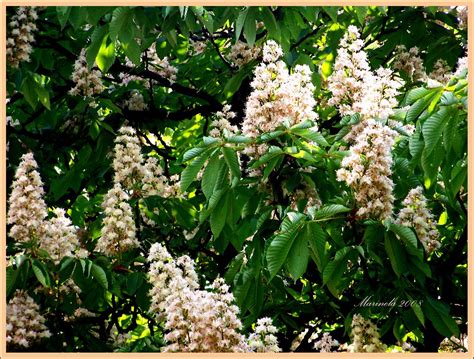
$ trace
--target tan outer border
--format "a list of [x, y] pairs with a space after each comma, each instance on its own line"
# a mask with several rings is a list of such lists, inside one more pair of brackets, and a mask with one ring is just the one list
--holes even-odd
[[[6, 127], [5, 123], [6, 113], [6, 59], [5, 55], [6, 45], [6, 6], [30, 5], [45, 6], [65, 5], [65, 0], [52, 0], [48, 1], [34, 0], [29, 1], [1, 0], [0, 35], [0, 64], [1, 68], [0, 97], [1, 120], [0, 131], [0, 204], [0, 222], [1, 226], [0, 241], [0, 254], [2, 261], [0, 272], [0, 342], [0, 358], [29, 358], [33, 357], [46, 358], [81, 357], [86, 358], [98, 358], [114, 356], [132, 358], [149, 358], [153, 357], [168, 358], [217, 358], [226, 357], [239, 358], [258, 357], [269, 358], [273, 357], [288, 358], [334, 358], [338, 357], [351, 358], [368, 358], [402, 357], [431, 358], [435, 357], [446, 358], [474, 358], [473, 338], [474, 334], [474, 327], [470, 324], [474, 319], [474, 298], [474, 282], [473, 275], [474, 253], [472, 240], [470, 234], [474, 229], [474, 224], [471, 220], [471, 214], [474, 209], [474, 204], [472, 200], [468, 200], [468, 323], [469, 353], [390, 353], [381, 354], [351, 353], [334, 353], [330, 354], [316, 353], [245, 354], [228, 354], [208, 353], [184, 354], [176, 353], [172, 354], [158, 353], [69, 353], [6, 353], [6, 342], [2, 339], [6, 337], [5, 325], [6, 321], [5, 312], [6, 298], [5, 269], [7, 264], [6, 255], [6, 144]], [[474, 7], [473, 0], [453, 1], [412, 1], [408, 0], [380, 1], [364, 1], [358, 0], [346, 1], [329, 0], [325, 1], [291, 0], [250, 0], [246, 1], [202, 0], [183, 1], [179, 0], [155, 1], [123, 0], [119, 1], [107, 0], [98, 1], [90, 0], [69, 0], [66, 5], [109, 5], [124, 6], [133, 4], [150, 6], [177, 5], [204, 5], [208, 6], [253, 5], [291, 5], [296, 6], [361, 5], [418, 6], [434, 6], [461, 5], [468, 6], [468, 18], [471, 19]], [[468, 117], [468, 193], [473, 190], [474, 170], [471, 159], [474, 154], [474, 146], [469, 144], [474, 143], [474, 114], [469, 110]], [[474, 60], [472, 39], [468, 45], [469, 58], [468, 91], [472, 94], [474, 76], [472, 72]], [[474, 38], [474, 22], [469, 20], [468, 35], [469, 40]], [[468, 98], [469, 109], [473, 109], [474, 101], [472, 95]]]

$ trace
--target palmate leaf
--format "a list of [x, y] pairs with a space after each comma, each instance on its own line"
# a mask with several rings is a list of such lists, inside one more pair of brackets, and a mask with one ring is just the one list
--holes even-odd
[[384, 242], [386, 251], [391, 263], [393, 269], [395, 273], [399, 278], [406, 268], [406, 254], [401, 244], [394, 236], [389, 233], [385, 233], [385, 237]]
[[104, 289], [108, 289], [108, 282], [106, 274], [104, 270], [98, 265], [94, 263], [92, 263], [90, 270], [90, 272], [94, 278]]
[[306, 271], [308, 263], [309, 257], [308, 237], [306, 232], [303, 228], [298, 234], [293, 243], [291, 247], [288, 255], [287, 264], [288, 270], [293, 279], [297, 279], [301, 277]]
[[319, 271], [322, 273], [327, 261], [326, 248], [326, 235], [324, 231], [321, 226], [317, 223], [313, 222], [308, 222], [304, 228], [304, 233], [306, 237], [311, 251], [311, 255], [316, 264]]
[[449, 314], [449, 310], [446, 305], [437, 300], [436, 300], [431, 297], [427, 297], [427, 300], [423, 302], [422, 307], [425, 314], [428, 319], [432, 322], [434, 327], [440, 334], [448, 338], [454, 335], [455, 336], [459, 335], [459, 330], [458, 326], [455, 321]]
[[419, 250], [418, 245], [418, 241], [413, 231], [409, 228], [400, 224], [390, 223], [389, 226], [389, 230], [396, 234], [406, 246], [409, 253], [416, 256], [422, 255], [422, 251]]
[[221, 158], [220, 158], [218, 154], [214, 154], [210, 159], [204, 171], [201, 182], [201, 188], [206, 198], [209, 199], [212, 194], [215, 190], [216, 184], [220, 176], [220, 172], [227, 167], [225, 161]]
[[318, 145], [323, 146], [329, 146], [329, 144], [321, 133], [316, 131], [317, 130], [312, 130], [308, 128], [293, 128], [291, 131], [292, 133], [305, 139], [311, 141], [316, 142]]
[[112, 16], [112, 20], [110, 23], [110, 37], [112, 40], [116, 40], [118, 35], [124, 26], [126, 26], [128, 21], [130, 21], [132, 13], [130, 8], [126, 7], [118, 7], [113, 11]]
[[190, 184], [194, 181], [198, 173], [201, 169], [208, 158], [207, 156], [213, 149], [209, 149], [198, 156], [185, 168], [181, 174], [181, 178], [180, 185], [182, 191], [185, 192], [188, 188]]
[[333, 216], [337, 214], [344, 213], [351, 211], [351, 209], [342, 205], [336, 204], [332, 204], [325, 206], [319, 210], [315, 213], [315, 219], [320, 219], [329, 217]]
[[211, 230], [215, 238], [219, 237], [220, 234], [225, 225], [228, 213], [229, 195], [230, 192], [226, 192], [220, 199], [216, 206], [213, 210], [210, 216], [210, 222]]
[[286, 261], [290, 250], [297, 235], [299, 230], [301, 229], [300, 224], [304, 220], [305, 216], [299, 213], [294, 213], [292, 216], [288, 217], [283, 221], [281, 229], [282, 231], [274, 237], [267, 250], [266, 256], [267, 262], [267, 267], [270, 274], [270, 278], [273, 278], [279, 271]]
[[222, 152], [225, 160], [233, 176], [237, 178], [240, 178], [241, 174], [240, 170], [240, 166], [237, 154], [232, 148], [226, 147], [222, 147]]
[[433, 150], [435, 145], [441, 138], [443, 131], [452, 112], [450, 107], [442, 106], [440, 110], [435, 113], [426, 120], [423, 125], [422, 130], [425, 143], [424, 151], [426, 151], [426, 156], [429, 156]]
[[329, 290], [333, 295], [337, 297], [344, 288], [344, 284], [342, 280], [343, 275], [347, 268], [348, 261], [353, 260], [357, 254], [353, 247], [345, 247], [337, 251], [334, 259], [327, 264], [323, 272], [323, 285], [327, 285]]

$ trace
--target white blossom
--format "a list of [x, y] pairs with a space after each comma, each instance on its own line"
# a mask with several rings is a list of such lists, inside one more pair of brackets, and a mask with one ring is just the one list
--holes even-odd
[[254, 332], [250, 334], [247, 340], [248, 341], [249, 349], [254, 352], [281, 352], [281, 349], [278, 344], [278, 340], [275, 334], [279, 332], [274, 325], [272, 319], [268, 317], [264, 317], [257, 320]]
[[139, 140], [134, 129], [128, 126], [123, 126], [118, 130], [119, 134], [115, 140], [115, 144], [113, 156], [113, 162], [112, 166], [114, 170], [114, 182], [121, 185], [125, 190], [132, 190], [136, 185], [142, 181], [144, 174], [143, 164], [144, 160], [141, 151], [140, 141]]
[[139, 243], [136, 237], [136, 229], [132, 209], [128, 201], [129, 197], [119, 184], [115, 184], [113, 188], [109, 190], [104, 199], [102, 205], [104, 212], [103, 226], [101, 230], [101, 236], [98, 241], [96, 246], [96, 250], [110, 256], [114, 256], [133, 248], [139, 247]]
[[387, 346], [380, 341], [380, 334], [376, 325], [369, 319], [364, 318], [361, 314], [355, 314], [352, 321], [351, 326], [351, 334], [350, 334], [352, 341], [348, 348], [348, 352], [364, 352], [368, 353], [375, 352], [385, 352]]
[[126, 100], [124, 102], [124, 106], [129, 109], [127, 110], [134, 111], [144, 111], [148, 109], [148, 105], [145, 103], [143, 95], [137, 90], [132, 90], [131, 93], [130, 97]]
[[257, 58], [261, 51], [261, 47], [253, 46], [251, 47], [246, 43], [239, 40], [230, 48], [230, 52], [228, 56], [229, 60], [235, 65], [239, 67], [239, 68], [253, 60]]
[[[311, 79], [311, 71], [307, 65], [297, 65], [291, 74], [286, 65], [280, 58], [282, 54], [281, 48], [276, 42], [269, 40], [263, 48], [263, 62], [256, 68], [251, 86], [252, 91], [246, 103], [245, 116], [242, 127], [243, 134], [254, 139], [262, 133], [273, 131], [285, 122], [291, 126], [307, 120], [315, 120], [319, 117], [313, 110], [316, 104], [314, 97], [314, 86]], [[249, 146], [245, 152], [249, 154], [260, 155], [264, 153], [266, 149]]]
[[18, 346], [27, 348], [44, 338], [49, 338], [51, 334], [45, 324], [45, 319], [39, 312], [40, 308], [28, 294], [22, 290], [17, 290], [14, 295], [9, 301], [6, 308], [6, 318], [7, 322], [6, 327], [6, 341], [8, 346]]
[[380, 68], [374, 72], [370, 68], [367, 55], [363, 49], [363, 42], [360, 38], [359, 30], [355, 26], [350, 25], [346, 33], [341, 40], [334, 66], [332, 74], [328, 77], [328, 88], [332, 95], [327, 104], [336, 106], [342, 115], [351, 115], [355, 113], [359, 113], [363, 120], [373, 118], [387, 119], [393, 113], [393, 109], [398, 103], [396, 98], [401, 82], [394, 80], [390, 69]]
[[76, 233], [76, 229], [72, 224], [71, 220], [66, 217], [64, 209], [60, 208], [56, 208], [54, 211], [55, 217], [49, 220], [45, 224], [45, 234], [40, 243], [40, 247], [48, 252], [55, 264], [59, 264], [63, 257], [83, 256], [84, 252], [80, 250], [80, 244]]
[[7, 63], [16, 69], [22, 61], [30, 62], [30, 56], [33, 50], [32, 43], [35, 42], [34, 33], [37, 29], [35, 22], [37, 19], [36, 7], [28, 7], [20, 6], [12, 17], [8, 23], [8, 27], [9, 31], [6, 43], [6, 49]]
[[350, 147], [350, 154], [341, 160], [341, 167], [337, 172], [337, 179], [340, 181], [345, 181], [348, 186], [354, 189], [356, 203], [358, 207], [357, 215], [362, 218], [385, 219], [391, 217], [394, 198], [392, 193], [393, 191], [393, 182], [390, 177], [392, 173], [391, 169], [392, 161], [391, 149], [394, 143], [397, 133], [388, 127], [372, 119], [370, 119], [356, 125], [362, 128], [357, 130], [358, 134], [355, 140], [354, 145]]
[[78, 58], [75, 62], [74, 66], [74, 70], [72, 74], [72, 79], [75, 85], [69, 92], [69, 94], [77, 96], [91, 97], [94, 95], [100, 94], [104, 88], [101, 78], [101, 73], [99, 70], [92, 68], [94, 69], [89, 70], [86, 58], [86, 50], [87, 49], [83, 48]]
[[43, 186], [40, 175], [37, 170], [38, 166], [34, 158], [33, 154], [30, 152], [23, 155], [15, 174], [14, 180], [11, 187], [12, 191], [9, 200], [9, 206], [7, 218], [7, 223], [12, 225], [8, 235], [18, 242], [28, 242], [32, 240], [40, 240], [44, 233], [44, 221], [47, 216], [47, 208], [43, 198], [44, 193]]
[[423, 193], [423, 188], [420, 186], [410, 190], [403, 202], [404, 207], [401, 210], [398, 216], [397, 223], [414, 228], [417, 235], [423, 245], [426, 252], [430, 253], [440, 247], [439, 236], [433, 214], [430, 211], [427, 206], [427, 201]]

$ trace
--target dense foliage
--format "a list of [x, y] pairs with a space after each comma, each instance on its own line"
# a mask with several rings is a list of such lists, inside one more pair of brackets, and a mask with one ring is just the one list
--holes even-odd
[[62, 351], [413, 351], [464, 350], [467, 316], [467, 22], [464, 8], [408, 7], [181, 7], [73, 7], [7, 8], [7, 172], [8, 194], [7, 340], [9, 350]]

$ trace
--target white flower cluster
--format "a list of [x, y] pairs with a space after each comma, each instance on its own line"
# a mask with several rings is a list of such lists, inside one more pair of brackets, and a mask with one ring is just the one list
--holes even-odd
[[428, 75], [429, 78], [443, 85], [447, 84], [447, 83], [452, 75], [450, 68], [446, 61], [441, 59], [438, 59], [433, 66], [432, 72]]
[[60, 208], [56, 208], [54, 211], [55, 217], [52, 218], [45, 223], [45, 234], [40, 243], [40, 247], [46, 250], [55, 264], [59, 264], [63, 257], [73, 257], [74, 253], [78, 257], [86, 257], [88, 254], [86, 250], [80, 248], [80, 244], [76, 233], [76, 229], [72, 224], [71, 220], [66, 217], [64, 209]]
[[17, 68], [21, 62], [25, 61], [30, 62], [30, 55], [33, 50], [31, 43], [35, 42], [34, 33], [37, 29], [35, 22], [38, 18], [35, 7], [22, 7], [21, 5], [8, 23], [9, 32], [6, 44], [6, 49], [7, 63], [12, 67]]
[[231, 125], [230, 120], [236, 116], [235, 112], [230, 111], [231, 107], [230, 105], [225, 105], [221, 111], [216, 112], [216, 116], [217, 118], [210, 123], [211, 128], [212, 128], [209, 132], [209, 136], [216, 138], [228, 137], [235, 135], [238, 131], [237, 126]]
[[249, 349], [254, 352], [281, 352], [281, 349], [278, 345], [278, 340], [275, 335], [278, 331], [274, 325], [272, 319], [268, 317], [264, 317], [257, 320], [256, 326], [254, 331], [255, 332], [249, 335], [248, 340]]
[[468, 23], [468, 10], [466, 6], [456, 6], [456, 9], [459, 26], [460, 29], [467, 29]]
[[103, 226], [101, 230], [101, 236], [98, 241], [96, 247], [98, 251], [110, 256], [118, 255], [130, 249], [139, 247], [139, 243], [136, 237], [136, 229], [131, 206], [128, 202], [129, 196], [117, 182], [113, 188], [108, 191], [104, 198], [102, 205], [105, 216], [103, 220]]
[[383, 352], [386, 350], [387, 346], [380, 341], [380, 335], [377, 327], [370, 319], [366, 319], [359, 314], [355, 314], [352, 321], [351, 328], [351, 333], [352, 343], [348, 347], [348, 352], [365, 352], [369, 353], [374, 352]]
[[246, 43], [239, 40], [231, 47], [230, 52], [228, 56], [229, 60], [235, 65], [239, 67], [239, 68], [253, 60], [257, 58], [261, 52], [261, 48], [256, 46], [251, 47]]
[[155, 242], [150, 249], [148, 259], [150, 263], [149, 280], [152, 285], [150, 292], [151, 302], [151, 310], [155, 312], [157, 319], [165, 321], [165, 339], [169, 344], [162, 350], [168, 352], [243, 352], [249, 350], [244, 336], [239, 333], [242, 325], [238, 316], [239, 310], [237, 306], [233, 304], [234, 298], [229, 289], [222, 278], [217, 278], [211, 286], [210, 291], [199, 289], [198, 278], [194, 268], [194, 262], [190, 257], [184, 256], [174, 259], [163, 245]]
[[444, 338], [442, 342], [440, 344], [438, 351], [441, 352], [452, 352], [450, 353], [456, 352], [460, 353], [466, 351], [464, 350], [468, 348], [468, 336], [465, 334], [461, 334], [459, 339], [458, 337], [453, 336], [450, 338]]
[[150, 247], [149, 255], [147, 259], [150, 263], [149, 276], [149, 280], [152, 285], [150, 292], [151, 301], [150, 310], [156, 313], [157, 319], [162, 319], [167, 305], [165, 300], [172, 294], [171, 283], [173, 280], [183, 287], [188, 287], [192, 290], [199, 288], [197, 275], [194, 270], [194, 265], [192, 261], [189, 257], [181, 257], [176, 260], [172, 257], [164, 246], [159, 243], [155, 243]]
[[419, 56], [419, 51], [418, 47], [411, 47], [408, 51], [404, 45], [398, 45], [396, 48], [396, 53], [393, 64], [393, 68], [405, 72], [414, 82], [419, 81], [424, 81], [426, 77], [426, 73], [424, 67], [422, 59]]
[[[271, 132], [286, 121], [291, 126], [307, 120], [316, 120], [318, 116], [313, 109], [316, 103], [313, 95], [314, 89], [311, 79], [311, 71], [307, 65], [296, 65], [292, 74], [290, 73], [285, 63], [280, 59], [283, 54], [281, 47], [275, 42], [271, 40], [264, 45], [263, 52], [263, 62], [255, 69], [255, 76], [251, 84], [253, 90], [246, 104], [245, 117], [242, 127], [243, 134], [249, 137], [254, 138], [265, 132]], [[251, 146], [246, 149], [247, 154], [263, 154], [267, 149], [256, 149]]]
[[86, 250], [80, 248], [80, 244], [77, 236], [75, 227], [72, 225], [71, 220], [66, 217], [64, 209], [58, 208], [54, 210], [55, 217], [47, 220], [47, 208], [43, 198], [44, 191], [42, 182], [39, 174], [37, 170], [38, 166], [31, 152], [23, 155], [15, 174], [15, 179], [12, 185], [12, 191], [9, 200], [9, 206], [7, 223], [12, 225], [9, 236], [18, 242], [26, 243], [24, 242], [36, 241], [39, 247], [47, 251], [54, 263], [58, 265], [62, 258], [66, 256], [86, 257], [88, 254]]
[[43, 186], [40, 175], [37, 170], [38, 166], [31, 152], [25, 154], [21, 157], [21, 161], [16, 171], [9, 200], [9, 206], [7, 223], [13, 225], [9, 232], [9, 236], [15, 240], [24, 243], [33, 240], [40, 240], [44, 234], [44, 220], [47, 216], [47, 207], [42, 197], [44, 193]]
[[129, 109], [127, 110], [134, 111], [144, 111], [148, 109], [148, 105], [145, 103], [143, 95], [137, 90], [132, 90], [130, 97], [130, 98], [124, 101], [124, 106]]
[[6, 341], [9, 346], [20, 346], [26, 348], [44, 338], [49, 338], [51, 334], [45, 324], [44, 325], [45, 319], [39, 312], [39, 307], [29, 295], [24, 291], [18, 289], [8, 303], [6, 309]]
[[[118, 76], [121, 81], [121, 84], [125, 86], [130, 82], [135, 81], [141, 84], [146, 88], [149, 88], [151, 82], [147, 81], [146, 81], [142, 78], [138, 76], [123, 72], [119, 72]], [[132, 61], [127, 58], [126, 59], [125, 66], [132, 68], [135, 66]]]
[[123, 347], [132, 337], [133, 336], [129, 333], [120, 333], [115, 324], [114, 324], [111, 329], [110, 334], [110, 338], [112, 342], [112, 346], [117, 349], [118, 348]]
[[217, 278], [210, 288], [214, 291], [196, 290], [179, 285], [177, 281], [172, 281], [171, 286], [173, 293], [167, 300], [165, 329], [167, 333], [164, 338], [170, 344], [163, 349], [167, 352], [245, 352], [249, 350], [244, 336], [239, 333], [242, 325], [238, 317], [239, 309], [233, 302], [235, 297], [229, 292], [229, 288], [224, 282], [222, 278]]
[[456, 71], [455, 70], [454, 76], [460, 77], [461, 76], [465, 73], [464, 72], [468, 70], [468, 57], [466, 56], [458, 59]]
[[136, 190], [141, 196], [145, 196], [159, 195], [163, 197], [178, 197], [181, 193], [179, 187], [179, 175], [172, 175], [169, 179], [164, 175], [163, 170], [156, 158], [150, 157], [145, 161], [141, 152], [141, 145], [134, 129], [128, 126], [124, 126], [119, 129], [119, 136], [116, 138], [113, 156], [114, 182], [119, 184], [126, 190]]
[[119, 136], [117, 136], [115, 140], [114, 155], [112, 166], [114, 170], [114, 182], [120, 184], [125, 190], [132, 190], [136, 184], [142, 180], [144, 174], [143, 163], [143, 157], [141, 153], [141, 146], [135, 130], [132, 127], [124, 126], [119, 129]]
[[333, 339], [331, 335], [327, 332], [326, 332], [322, 334], [322, 336], [316, 341], [315, 341], [313, 346], [316, 351], [321, 352], [332, 352], [333, 347], [339, 347], [340, 344], [337, 340]]
[[439, 234], [436, 228], [436, 223], [431, 212], [430, 211], [427, 206], [427, 201], [423, 193], [423, 188], [420, 186], [410, 190], [403, 202], [404, 208], [402, 208], [398, 216], [397, 223], [406, 226], [414, 228], [417, 235], [424, 247], [426, 252], [430, 253], [439, 248], [440, 247]]
[[156, 46], [154, 42], [153, 44], [147, 51], [147, 55], [149, 59], [149, 64], [155, 67], [155, 70], [157, 74], [167, 79], [172, 83], [176, 81], [178, 69], [170, 64], [168, 57], [165, 57], [162, 59], [159, 57], [156, 51]]
[[101, 76], [101, 72], [96, 69], [89, 70], [87, 63], [86, 56], [86, 50], [87, 49], [83, 48], [78, 58], [75, 62], [74, 66], [74, 70], [71, 77], [75, 85], [69, 92], [69, 94], [76, 96], [92, 97], [94, 95], [99, 94], [103, 91], [104, 87], [102, 83]]
[[193, 55], [198, 55], [202, 53], [207, 49], [207, 45], [205, 41], [195, 41], [191, 39], [190, 38], [189, 43], [192, 48], [192, 51]]
[[392, 173], [391, 169], [392, 161], [391, 150], [397, 133], [393, 130], [377, 121], [371, 118], [356, 126], [363, 126], [350, 149], [350, 154], [343, 159], [341, 163], [341, 167], [337, 172], [337, 179], [340, 181], [345, 181], [348, 186], [354, 189], [355, 193], [355, 198], [358, 208], [357, 215], [362, 218], [385, 219], [391, 217], [394, 198], [392, 193], [393, 189], [393, 182], [390, 177]]
[[397, 104], [396, 96], [401, 83], [394, 80], [390, 69], [380, 68], [373, 73], [370, 68], [367, 55], [363, 49], [363, 42], [360, 38], [359, 30], [355, 26], [350, 25], [346, 33], [341, 40], [334, 66], [332, 74], [328, 78], [328, 88], [332, 95], [327, 104], [336, 106], [342, 115], [351, 115], [355, 113], [359, 113], [363, 119], [374, 118], [378, 118], [385, 119], [393, 113], [393, 109]]

